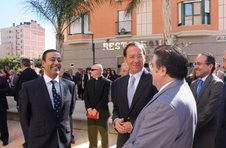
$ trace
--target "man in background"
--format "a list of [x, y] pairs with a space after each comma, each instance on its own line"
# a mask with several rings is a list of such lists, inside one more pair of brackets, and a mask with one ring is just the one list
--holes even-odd
[[215, 60], [214, 56], [210, 53], [205, 52], [198, 55], [194, 64], [195, 73], [197, 78], [195, 81], [193, 81], [190, 87], [196, 100], [197, 108], [197, 112], [198, 116], [197, 120], [197, 124], [194, 141], [193, 148], [215, 148], [216, 134], [219, 127], [222, 116], [223, 105], [222, 102], [222, 95], [223, 83], [221, 79], [220, 79], [214, 74], [213, 73], [215, 69]]
[[111, 81], [103, 76], [103, 69], [102, 65], [98, 64], [94, 64], [91, 68], [91, 75], [92, 77], [87, 83], [84, 93], [85, 106], [87, 111], [87, 114], [91, 115], [95, 116], [94, 115], [98, 114], [99, 118], [93, 119], [92, 119], [87, 116], [88, 133], [89, 143], [90, 141], [89, 148], [96, 148], [97, 146], [97, 133], [99, 130], [101, 137], [101, 144], [102, 148], [107, 148], [109, 147], [108, 142], [108, 119], [110, 115], [108, 105], [109, 97], [110, 85]]
[[[16, 103], [18, 111], [19, 111], [19, 102], [21, 98], [20, 98], [19, 94], [22, 87], [22, 84], [25, 82], [38, 78], [38, 76], [35, 71], [31, 68], [31, 64], [30, 59], [24, 58], [22, 60], [21, 58], [20, 66], [22, 71], [21, 74], [20, 74], [15, 86], [15, 94], [14, 98], [17, 103]], [[21, 124], [22, 130], [24, 137], [25, 143], [24, 141], [23, 147], [26, 148], [27, 148], [27, 144], [28, 130], [25, 126], [22, 125], [24, 124]]]

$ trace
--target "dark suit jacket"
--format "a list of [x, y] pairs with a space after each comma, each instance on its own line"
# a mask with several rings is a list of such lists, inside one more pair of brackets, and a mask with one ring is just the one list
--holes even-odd
[[22, 85], [24, 82], [32, 80], [38, 78], [38, 76], [34, 70], [30, 68], [26, 68], [20, 75], [16, 83], [15, 88], [15, 94], [14, 98], [16, 102], [17, 100], [17, 106], [19, 102], [18, 103], [19, 97], [19, 93], [21, 89]]
[[[213, 74], [210, 74], [206, 79], [203, 85], [198, 98], [197, 107], [198, 120], [196, 130], [193, 148], [214, 148], [215, 144], [216, 133], [220, 123], [222, 119], [223, 104], [222, 102], [223, 98], [222, 96], [223, 82], [218, 77]], [[195, 96], [197, 88], [198, 83], [197, 85], [198, 80], [196, 80], [192, 82], [191, 86], [190, 86], [194, 96]]]
[[[113, 117], [112, 115], [113, 123], [116, 118], [124, 118], [124, 120], [130, 121], [133, 125], [135, 121], [140, 112], [143, 108], [151, 99], [154, 95], [157, 92], [155, 88], [152, 84], [152, 75], [146, 70], [144, 70], [143, 74], [142, 74], [132, 101], [131, 107], [129, 109], [127, 94], [127, 89], [129, 77], [129, 75], [127, 75], [118, 79], [113, 82], [111, 92], [112, 100], [114, 105], [113, 110]], [[129, 134], [122, 134], [118, 133], [117, 146], [117, 147], [121, 147], [126, 142], [129, 137]]]
[[9, 91], [9, 85], [6, 78], [4, 77], [0, 77], [0, 111], [6, 110], [8, 109], [8, 105], [6, 95]]
[[93, 79], [95, 78], [90, 79], [87, 83], [87, 85], [85, 89], [84, 96], [86, 110], [89, 108], [95, 108], [100, 114], [103, 112], [107, 112], [109, 116], [109, 111], [108, 107], [109, 97], [110, 85], [111, 81], [103, 77], [101, 77], [97, 80]]
[[62, 102], [60, 114], [60, 118], [56, 118], [56, 113], [53, 108], [51, 101], [46, 84], [43, 77], [36, 78], [37, 79], [23, 83], [19, 101], [20, 109], [20, 116], [21, 124], [29, 128], [28, 145], [29, 148], [57, 148], [58, 144], [57, 131], [60, 139], [60, 145], [64, 145], [64, 148], [69, 148], [71, 139], [71, 134], [70, 117], [73, 113], [75, 101], [75, 85], [70, 81], [62, 78], [60, 81], [61, 96]]
[[226, 133], [226, 83], [224, 83], [223, 92], [223, 102], [222, 102], [224, 105], [223, 119], [219, 129], [217, 133], [216, 148], [226, 148], [226, 139], [225, 141]]

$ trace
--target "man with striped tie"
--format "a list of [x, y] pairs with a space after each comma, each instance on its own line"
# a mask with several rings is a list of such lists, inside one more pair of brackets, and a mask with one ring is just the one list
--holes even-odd
[[42, 66], [44, 70], [44, 75], [34, 80], [23, 83], [21, 92], [20, 97], [20, 117], [21, 123], [29, 129], [28, 140], [28, 147], [31, 148], [70, 148], [71, 142], [71, 132], [70, 117], [73, 113], [75, 100], [75, 84], [68, 80], [59, 77], [59, 75], [62, 63], [61, 56], [59, 52], [53, 49], [44, 51], [42, 58]]

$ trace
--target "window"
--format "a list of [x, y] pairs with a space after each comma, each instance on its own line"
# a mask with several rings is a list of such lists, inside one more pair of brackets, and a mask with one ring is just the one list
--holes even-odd
[[71, 21], [75, 19], [76, 19], [73, 23], [69, 26], [69, 34], [75, 34], [84, 33], [88, 32], [89, 28], [88, 30], [89, 26], [89, 19], [88, 15], [85, 15], [79, 18], [73, 17], [71, 20]]
[[118, 31], [118, 34], [126, 34], [131, 32], [131, 15], [129, 14], [126, 15], [126, 13], [123, 9], [123, 11], [118, 11], [118, 24], [117, 22], [118, 28], [117, 26], [118, 30], [117, 28]]
[[185, 25], [185, 26], [192, 25], [209, 24], [210, 24], [210, 6], [209, 4], [210, 0], [188, 0], [178, 3], [178, 26]]

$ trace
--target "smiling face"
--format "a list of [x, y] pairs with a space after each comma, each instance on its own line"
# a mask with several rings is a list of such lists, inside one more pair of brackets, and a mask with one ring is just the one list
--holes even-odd
[[131, 74], [135, 74], [142, 70], [142, 69], [144, 66], [145, 61], [145, 57], [143, 52], [141, 48], [140, 50], [137, 46], [133, 45], [131, 46], [129, 46], [126, 52], [126, 57], [125, 55], [124, 59], [127, 64], [129, 68], [129, 70]]
[[56, 52], [52, 51], [54, 52], [48, 52], [46, 55], [45, 59], [43, 60], [42, 61], [42, 65], [44, 69], [45, 74], [49, 76], [49, 77], [53, 79], [57, 77], [57, 76], [60, 72], [60, 70], [62, 66], [62, 62], [60, 53]]
[[207, 56], [203, 55], [199, 55], [196, 60], [196, 63], [194, 69], [195, 67], [195, 71], [196, 77], [198, 77], [202, 78], [211, 73], [211, 71], [213, 67], [213, 65], [207, 62]]

